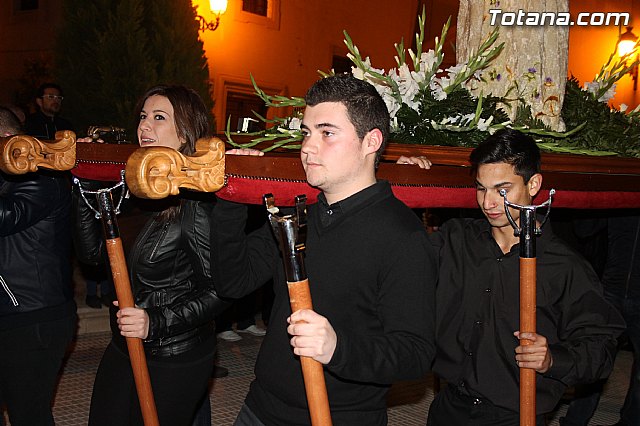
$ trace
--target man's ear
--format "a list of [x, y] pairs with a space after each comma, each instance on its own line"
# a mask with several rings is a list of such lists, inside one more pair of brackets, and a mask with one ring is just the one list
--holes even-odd
[[383, 142], [383, 137], [382, 133], [379, 129], [375, 128], [367, 133], [364, 138], [363, 143], [363, 147], [367, 153], [376, 153], [381, 146]]
[[531, 198], [534, 198], [540, 190], [541, 189], [542, 181], [543, 179], [541, 174], [539, 173], [535, 173], [529, 180], [527, 184], [527, 185]]
[[43, 102], [42, 98], [38, 97], [35, 99], [36, 103], [41, 110], [43, 106]]

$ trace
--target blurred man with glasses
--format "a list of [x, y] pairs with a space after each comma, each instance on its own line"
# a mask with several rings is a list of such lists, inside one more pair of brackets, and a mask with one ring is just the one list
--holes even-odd
[[25, 122], [25, 126], [26, 134], [42, 139], [49, 140], [55, 139], [55, 132], [61, 130], [74, 130], [72, 124], [67, 120], [59, 117], [63, 99], [64, 99], [62, 90], [60, 86], [54, 83], [45, 83], [38, 88], [37, 95], [35, 100], [38, 107], [38, 111], [30, 115]]

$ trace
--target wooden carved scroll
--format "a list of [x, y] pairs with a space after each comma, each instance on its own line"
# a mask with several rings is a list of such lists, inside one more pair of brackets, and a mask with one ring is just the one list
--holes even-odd
[[207, 139], [201, 139], [196, 142], [196, 152], [191, 156], [186, 156], [171, 148], [165, 147], [151, 147], [138, 149], [129, 157], [125, 170], [126, 181], [129, 189], [138, 197], [152, 199], [159, 199], [179, 194], [179, 188], [183, 188], [206, 192], [214, 192], [224, 186], [225, 156], [224, 158], [225, 145], [218, 137]]
[[55, 141], [43, 142], [34, 137], [26, 135], [18, 135], [7, 138], [0, 138], [0, 151], [2, 155], [0, 163], [0, 170], [8, 174], [18, 175], [36, 171], [40, 167], [55, 170], [70, 170], [75, 166], [76, 158], [76, 136], [74, 132], [66, 130], [56, 132]]

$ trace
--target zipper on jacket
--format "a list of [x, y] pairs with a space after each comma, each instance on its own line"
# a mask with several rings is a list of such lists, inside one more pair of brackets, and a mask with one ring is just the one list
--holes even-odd
[[8, 286], [2, 276], [0, 276], [0, 283], [5, 291], [8, 295], [11, 300], [14, 307], [19, 305], [17, 299]]
[[155, 256], [157, 252], [167, 233], [168, 229], [171, 224], [169, 221], [167, 221], [163, 223], [162, 228], [158, 237], [148, 258], [151, 259]]

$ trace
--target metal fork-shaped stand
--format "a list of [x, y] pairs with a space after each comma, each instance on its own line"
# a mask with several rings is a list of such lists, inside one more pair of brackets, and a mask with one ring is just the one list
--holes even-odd
[[[101, 220], [106, 242], [106, 246], [118, 302], [119, 308], [134, 307], [134, 302], [122, 242], [120, 236], [116, 215], [126, 194], [126, 189], [124, 181], [124, 173], [121, 173], [121, 181], [113, 187], [94, 191], [85, 190], [78, 179], [74, 177], [74, 183], [79, 186], [80, 194], [84, 201], [95, 214], [96, 218]], [[159, 426], [159, 422], [142, 341], [140, 338], [127, 337], [126, 341], [131, 364], [144, 423], [145, 426]], [[112, 193], [117, 187], [121, 189], [120, 199], [116, 207], [113, 202]], [[95, 196], [98, 208], [94, 208], [87, 198], [86, 194]]]
[[[281, 215], [274, 203], [274, 198], [272, 194], [266, 194], [263, 198], [269, 214], [269, 220], [274, 233], [279, 243], [283, 258], [292, 313], [304, 309], [313, 309], [308, 279], [305, 268], [304, 258], [306, 235], [306, 195], [297, 196], [295, 200], [296, 211], [294, 215]], [[324, 373], [322, 364], [310, 357], [301, 356], [300, 359], [312, 426], [328, 426], [332, 424]]]
[[[506, 190], [499, 191], [504, 199], [504, 206], [507, 217], [514, 230], [515, 236], [520, 236], [520, 332], [536, 333], [536, 246], [535, 237], [541, 235], [542, 227], [548, 218], [555, 189], [550, 189], [549, 199], [540, 205], [532, 205], [524, 206], [508, 202]], [[520, 368], [520, 426], [535, 426], [536, 422], [536, 370], [529, 368]], [[537, 209], [546, 207], [546, 213], [540, 227], [536, 227], [535, 216]], [[520, 211], [519, 226], [510, 213], [510, 207]], [[520, 339], [521, 346], [533, 343], [526, 339]]]

